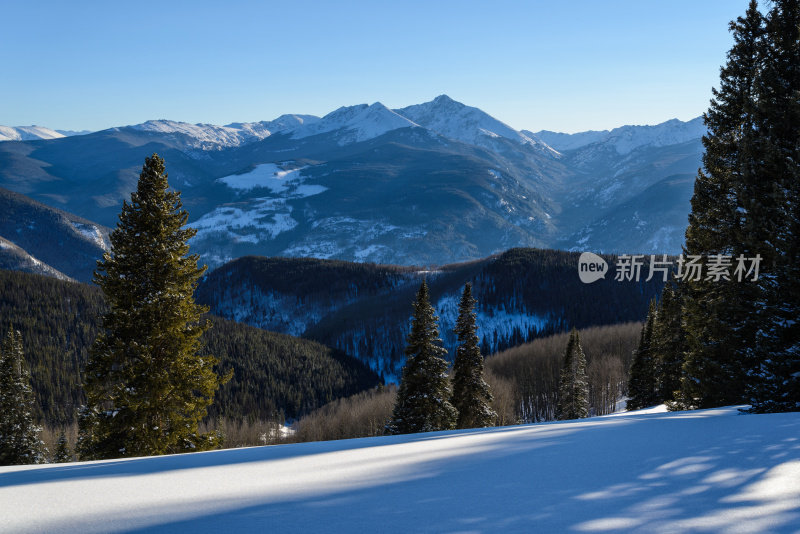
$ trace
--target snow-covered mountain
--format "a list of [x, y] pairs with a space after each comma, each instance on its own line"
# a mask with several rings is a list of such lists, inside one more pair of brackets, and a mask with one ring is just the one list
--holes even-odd
[[701, 411], [665, 413], [662, 407], [574, 421], [247, 448], [179, 455], [64, 464], [0, 467], [0, 509], [8, 532], [253, 532], [257, 531], [349, 533], [379, 530], [387, 533], [498, 532], [777, 533], [796, 532], [800, 515], [800, 413], [742, 415], [735, 406]]
[[[690, 180], [700, 165], [702, 120], [672, 121], [653, 126], [625, 126], [609, 131], [569, 135], [519, 132], [482, 111], [442, 95], [429, 102], [392, 110], [379, 102], [339, 108], [321, 118], [308, 115], [284, 115], [274, 120], [221, 126], [160, 120], [72, 137], [36, 141], [35, 154], [26, 141], [0, 143], [0, 185], [104, 225], [115, 225], [121, 204], [133, 190], [144, 158], [155, 151], [166, 159], [171, 185], [180, 190], [191, 221], [201, 231], [191, 245], [213, 267], [243, 255], [304, 256], [411, 265], [443, 264], [484, 257], [516, 246], [575, 248], [596, 245], [587, 235], [608, 237], [601, 250], [678, 253], [689, 207], [682, 194], [664, 198], [653, 213], [628, 209], [636, 197], [671, 175]], [[617, 206], [648, 223], [637, 231], [601, 231]], [[674, 228], [667, 238], [640, 235], [663, 224]]]
[[65, 135], [49, 128], [34, 125], [32, 126], [20, 126], [14, 127], [4, 126], [0, 126], [0, 141], [27, 141], [43, 139], [56, 139], [65, 137]]
[[390, 131], [401, 128], [414, 127], [419, 126], [408, 119], [389, 109], [379, 102], [370, 105], [364, 104], [347, 107], [342, 107], [328, 114], [318, 121], [293, 129], [290, 137], [300, 139], [328, 132], [341, 131], [337, 141], [341, 145], [366, 141], [382, 135]]
[[399, 114], [422, 126], [450, 139], [458, 140], [475, 146], [486, 146], [490, 139], [502, 137], [523, 145], [531, 145], [548, 151], [557, 156], [557, 152], [538, 139], [527, 135], [514, 129], [477, 108], [465, 105], [452, 99], [446, 95], [440, 95], [432, 101], [395, 110]]
[[264, 121], [252, 123], [234, 123], [224, 126], [220, 126], [209, 124], [194, 124], [165, 120], [153, 120], [123, 128], [169, 136], [183, 143], [186, 148], [205, 150], [220, 150], [226, 148], [236, 147], [264, 139], [275, 133], [292, 130], [312, 124], [320, 119], [316, 116], [306, 115], [287, 114], [283, 115], [272, 121]]
[[635, 149], [646, 146], [655, 147], [662, 147], [684, 143], [692, 140], [701, 138], [707, 132], [701, 116], [685, 122], [675, 118], [656, 125], [642, 126], [630, 125], [624, 126], [608, 131], [591, 131], [569, 134], [554, 132], [543, 130], [535, 133], [526, 130], [522, 132], [533, 138], [539, 139], [559, 151], [573, 150], [595, 144], [613, 147], [619, 155], [627, 155]]

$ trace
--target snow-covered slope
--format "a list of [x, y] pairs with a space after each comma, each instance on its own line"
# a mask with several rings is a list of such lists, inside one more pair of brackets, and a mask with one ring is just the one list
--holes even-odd
[[264, 121], [249, 123], [233, 123], [223, 126], [208, 124], [196, 124], [167, 120], [151, 120], [140, 124], [124, 127], [143, 132], [149, 132], [171, 136], [177, 140], [182, 140], [185, 147], [190, 149], [213, 150], [236, 147], [264, 139], [275, 133], [293, 130], [300, 127], [309, 125], [319, 120], [317, 116], [309, 115], [285, 114], [272, 121]]
[[376, 102], [371, 105], [363, 104], [340, 108], [328, 114], [318, 121], [295, 129], [292, 134], [293, 138], [300, 139], [314, 135], [342, 130], [339, 140], [340, 145], [369, 140], [395, 129], [418, 126], [417, 124], [389, 109], [380, 102]]
[[647, 126], [629, 125], [616, 128], [610, 131], [590, 131], [573, 134], [558, 133], [544, 130], [535, 133], [523, 131], [532, 136], [541, 140], [560, 151], [576, 149], [598, 143], [613, 146], [618, 154], [625, 155], [637, 148], [645, 146], [660, 147], [679, 144], [700, 138], [707, 132], [701, 116], [685, 122], [675, 118], [656, 125]]
[[65, 135], [49, 128], [37, 126], [20, 126], [16, 127], [0, 126], [0, 141], [24, 141], [44, 139], [55, 139], [65, 137]]
[[800, 522], [800, 413], [765, 415], [739, 415], [735, 407], [693, 412], [632, 414], [570, 422], [252, 448], [152, 458], [48, 466], [0, 467], [0, 507], [4, 532], [342, 532], [600, 532], [718, 532], [723, 533], [796, 532]]
[[546, 143], [550, 146], [559, 151], [563, 151], [570, 150], [601, 141], [607, 138], [609, 134], [609, 130], [597, 131], [593, 130], [571, 134], [542, 130], [538, 132], [532, 132], [528, 130], [523, 130], [520, 132], [533, 139], [538, 139]]
[[546, 149], [550, 149], [543, 142], [515, 130], [509, 126], [477, 108], [465, 105], [452, 99], [446, 95], [440, 95], [432, 101], [396, 110], [396, 112], [422, 126], [438, 133], [442, 136], [478, 146], [484, 146], [487, 139], [502, 137], [519, 143], [537, 146]]

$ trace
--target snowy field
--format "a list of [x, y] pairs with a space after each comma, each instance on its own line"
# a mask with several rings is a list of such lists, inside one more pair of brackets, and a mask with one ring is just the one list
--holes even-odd
[[164, 457], [46, 466], [0, 467], [0, 532], [410, 532], [461, 533], [496, 532], [797, 532], [800, 528], [800, 414], [740, 415], [735, 407], [694, 412], [664, 413], [658, 410], [571, 422], [240, 449]]

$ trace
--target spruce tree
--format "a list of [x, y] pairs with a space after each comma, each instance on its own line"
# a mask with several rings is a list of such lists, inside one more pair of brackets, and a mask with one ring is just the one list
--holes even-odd
[[57, 446], [53, 458], [53, 463], [67, 463], [72, 461], [72, 454], [69, 448], [66, 435], [63, 429], [60, 434], [57, 442]]
[[674, 281], [670, 281], [664, 286], [653, 326], [651, 345], [656, 372], [657, 397], [660, 402], [673, 403], [678, 399], [681, 385], [682, 368], [686, 349], [686, 341], [682, 323], [682, 302], [679, 288], [675, 285]]
[[653, 335], [657, 312], [655, 300], [651, 300], [646, 321], [641, 332], [639, 345], [635, 352], [629, 375], [627, 410], [635, 410], [658, 404], [659, 400], [656, 361], [653, 348]]
[[582, 348], [577, 330], [573, 328], [569, 337], [559, 381], [559, 398], [557, 408], [557, 419], [562, 420], [585, 418], [589, 416], [588, 384], [586, 359]]
[[413, 318], [405, 352], [407, 360], [402, 372], [401, 380], [391, 421], [387, 425], [387, 433], [400, 434], [444, 430], [455, 428], [457, 411], [449, 401], [450, 397], [447, 373], [448, 363], [444, 358], [448, 352], [441, 346], [435, 312], [429, 300], [428, 286], [423, 279], [413, 306]]
[[24, 359], [21, 334], [10, 327], [0, 347], [0, 465], [16, 465], [41, 463], [45, 461], [46, 450], [39, 436], [41, 428], [36, 425], [34, 419], [34, 396], [30, 383], [30, 377]]
[[[730, 24], [734, 42], [725, 65], [721, 70], [720, 87], [713, 90], [713, 98], [704, 119], [708, 132], [704, 139], [703, 169], [697, 176], [686, 236], [685, 254], [701, 256], [704, 265], [703, 276], [698, 280], [683, 279], [681, 286], [687, 348], [678, 405], [687, 408], [703, 408], [744, 402], [748, 376], [755, 357], [752, 352], [757, 326], [752, 303], [760, 300], [758, 288], [754, 283], [739, 280], [733, 275], [736, 259], [741, 255], [750, 258], [759, 253], [761, 243], [767, 240], [770, 231], [765, 224], [751, 222], [764, 219], [763, 208], [753, 201], [760, 196], [753, 188], [764, 189], [766, 182], [757, 176], [754, 165], [759, 144], [756, 112], [758, 95], [758, 79], [763, 60], [763, 22], [756, 0], [752, 0], [746, 14]], [[707, 278], [707, 260], [714, 255], [730, 256], [733, 264], [728, 279], [715, 280]]]
[[208, 309], [195, 303], [193, 293], [206, 266], [198, 267], [198, 256], [189, 254], [188, 240], [197, 232], [185, 226], [188, 216], [182, 208], [179, 192], [170, 191], [163, 159], [155, 154], [145, 160], [136, 190], [123, 205], [117, 226], [110, 236], [111, 249], [98, 264], [94, 279], [104, 293], [109, 310], [103, 318], [102, 329], [91, 349], [85, 373], [87, 404], [80, 412], [78, 451], [82, 460], [165, 454], [208, 449], [218, 445], [216, 435], [198, 435], [198, 424], [205, 415], [221, 380], [214, 370], [216, 358], [201, 351], [200, 337], [210, 324], [202, 316]]
[[800, 411], [800, 280], [800, 97], [800, 2], [796, 0], [775, 0], [766, 18], [763, 64], [758, 81], [759, 100], [756, 109], [756, 123], [759, 136], [756, 179], [747, 184], [749, 223], [746, 241], [764, 257], [763, 274], [759, 279], [760, 299], [753, 301], [758, 332], [754, 347], [756, 366], [752, 369], [749, 398], [755, 412]]
[[472, 285], [468, 282], [464, 288], [459, 306], [459, 314], [454, 331], [457, 335], [459, 345], [456, 350], [453, 371], [453, 394], [451, 402], [458, 412], [456, 428], [477, 428], [491, 426], [494, 422], [497, 416], [491, 407], [492, 396], [488, 385], [483, 378], [484, 362], [478, 343], [475, 308], [476, 300], [472, 297]]

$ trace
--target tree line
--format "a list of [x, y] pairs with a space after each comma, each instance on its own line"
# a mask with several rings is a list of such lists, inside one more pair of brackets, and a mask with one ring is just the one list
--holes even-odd
[[[0, 427], [0, 454], [6, 463], [26, 463], [44, 460], [47, 455], [27, 453], [4, 422], [22, 420], [33, 436], [39, 433], [38, 420], [64, 426], [72, 421], [80, 407], [77, 451], [82, 459], [119, 457], [203, 449], [220, 445], [220, 432], [198, 430], [201, 419], [218, 417], [271, 419], [297, 417], [335, 399], [361, 391], [378, 384], [378, 377], [361, 363], [339, 351], [314, 342], [269, 332], [208, 316], [192, 297], [200, 273], [196, 256], [189, 255], [187, 241], [191, 236], [178, 193], [169, 192], [163, 162], [157, 155], [146, 159], [136, 192], [124, 206], [119, 225], [112, 235], [112, 249], [99, 264], [95, 280], [102, 290], [38, 276], [0, 271], [0, 322], [13, 325], [0, 359], [16, 371], [4, 374], [0, 394], [9, 408]], [[66, 441], [59, 438], [54, 457], [69, 457]], [[33, 369], [33, 381], [26, 369]]]
[[796, 0], [774, 0], [765, 15], [760, 12], [756, 0], [751, 1], [745, 15], [730, 24], [734, 40], [704, 120], [709, 132], [704, 138], [703, 167], [697, 175], [684, 253], [701, 257], [704, 268], [720, 258], [760, 258], [759, 271], [744, 279], [728, 274], [721, 277], [681, 277], [665, 287], [659, 304], [652, 303], [631, 374], [632, 408], [665, 401], [674, 409], [693, 409], [748, 403], [756, 413], [800, 410], [800, 216], [800, 3]]

